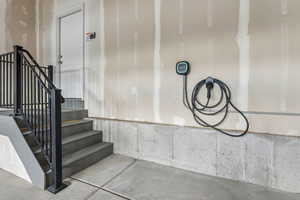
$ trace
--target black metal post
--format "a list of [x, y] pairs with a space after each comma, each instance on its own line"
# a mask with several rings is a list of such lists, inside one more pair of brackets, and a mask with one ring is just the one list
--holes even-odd
[[52, 144], [52, 169], [53, 181], [52, 185], [47, 189], [52, 193], [56, 193], [64, 189], [66, 186], [62, 181], [62, 144], [61, 123], [61, 90], [57, 89], [51, 89], [51, 114]]
[[54, 75], [53, 72], [54, 74], [53, 67], [52, 65], [48, 65], [48, 76], [51, 82], [53, 83], [54, 77]]
[[21, 115], [22, 113], [22, 51], [23, 47], [15, 45], [14, 48], [14, 61], [15, 75], [14, 73], [15, 85], [14, 91], [15, 99], [15, 115]]

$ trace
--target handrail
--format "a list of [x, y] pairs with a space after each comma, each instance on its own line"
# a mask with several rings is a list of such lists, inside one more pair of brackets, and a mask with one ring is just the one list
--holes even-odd
[[[30, 53], [28, 50], [21, 48], [20, 50], [25, 53], [26, 53], [29, 58], [30, 58], [34, 65], [36, 67], [46, 80], [49, 85], [50, 83], [50, 85], [53, 89], [57, 89], [55, 85], [53, 84], [52, 80], [49, 79], [49, 78], [44, 72], [41, 68], [40, 66]], [[65, 101], [64, 97], [62, 95], [61, 97], [61, 103], [64, 103]], [[28, 61], [27, 58], [26, 60]]]
[[[36, 77], [40, 82], [44, 88], [44, 90], [45, 88], [50, 95], [50, 91], [49, 88], [47, 88], [46, 84], [45, 84], [37, 72], [35, 71], [33, 66], [31, 65], [30, 64], [26, 58], [25, 61], [29, 63], [27, 63], [28, 65], [32, 70], [32, 71], [36, 76]], [[54, 89], [56, 89], [55, 87]]]
[[27, 54], [36, 67], [37, 67], [44, 77], [46, 79], [53, 89], [57, 89], [56, 87], [52, 82], [47, 76], [36, 61], [30, 53], [30, 52], [25, 49], [21, 49], [21, 51]]
[[15, 53], [13, 52], [7, 52], [9, 53], [0, 54], [0, 56], [4, 56]]

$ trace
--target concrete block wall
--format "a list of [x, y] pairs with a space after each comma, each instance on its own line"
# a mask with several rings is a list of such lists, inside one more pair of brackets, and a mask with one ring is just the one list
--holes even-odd
[[255, 184], [295, 193], [300, 193], [300, 137], [277, 136], [264, 134], [250, 134], [241, 138], [233, 138], [214, 132], [216, 131], [195, 128], [158, 125], [143, 123], [95, 119], [94, 128], [99, 130], [103, 130], [105, 141], [114, 143], [115, 153], [117, 153], [132, 157], [192, 171], [204, 174], [226, 178]]

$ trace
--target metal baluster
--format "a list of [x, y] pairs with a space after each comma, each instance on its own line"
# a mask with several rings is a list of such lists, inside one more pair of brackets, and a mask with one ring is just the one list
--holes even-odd
[[9, 102], [8, 106], [10, 107], [11, 106], [12, 98], [12, 91], [11, 93], [12, 87], [12, 67], [11, 63], [12, 57], [11, 59], [11, 54], [9, 54], [9, 64], [8, 62], [9, 68], [9, 83], [10, 81], [9, 88]]
[[46, 141], [44, 142], [47, 144], [46, 147], [46, 153], [49, 157], [49, 148], [48, 133], [48, 118], [47, 103], [47, 93], [45, 89], [44, 92], [45, 97], [44, 95], [45, 104], [44, 107], [45, 105], [45, 135], [46, 133], [45, 138]]
[[40, 85], [41, 89], [41, 113], [42, 113], [41, 117], [42, 125], [42, 129], [41, 134], [42, 132], [42, 138], [44, 151], [46, 151], [46, 148], [45, 148], [47, 145], [45, 138], [45, 134], [44, 130], [45, 132], [44, 125], [45, 127], [44, 116], [44, 103], [43, 105], [44, 99], [43, 101], [44, 97], [44, 94], [43, 89]]
[[2, 86], [2, 82], [4, 79], [3, 75], [2, 77], [3, 64], [3, 60], [2, 62], [3, 57], [1, 55], [0, 58], [0, 106], [3, 106], [2, 98], [3, 92]]
[[12, 107], [14, 103], [14, 99], [12, 98], [14, 98], [13, 93], [14, 84], [13, 80], [14, 76], [13, 78], [14, 71], [13, 58], [13, 54], [9, 54], [10, 56], [10, 60], [9, 58], [10, 64], [9, 63], [10, 67], [9, 65], [10, 71], [10, 78], [9, 76], [10, 82], [10, 106], [8, 107]]
[[30, 111], [31, 110], [30, 122], [33, 129], [34, 124], [33, 123], [33, 113], [34, 115], [33, 110], [34, 106], [33, 95], [33, 73], [31, 69], [30, 72], [30, 89], [31, 87], [30, 91], [31, 105]]
[[9, 93], [8, 95], [9, 88], [9, 84], [8, 86], [9, 82], [8, 78], [9, 76], [9, 65], [7, 61], [8, 61], [8, 55], [4, 56], [6, 57], [6, 79], [5, 77], [6, 83], [6, 105], [8, 108], [9, 100]]
[[15, 73], [14, 80], [16, 84], [15, 87], [15, 108], [15, 115], [20, 115], [22, 111], [22, 69], [22, 57], [21, 53], [22, 47], [18, 46], [14, 46], [14, 63]]
[[[27, 118], [27, 113], [26, 106], [27, 102], [26, 102], [27, 86], [26, 76], [27, 70], [27, 62], [25, 67], [24, 65], [22, 66], [23, 70], [23, 109], [22, 107], [25, 118]], [[24, 62], [25, 64], [25, 61]]]
[[33, 112], [34, 118], [34, 130], [36, 138], [38, 136], [37, 133], [37, 125], [38, 127], [37, 122], [37, 96], [36, 98], [37, 94], [36, 88], [37, 84], [36, 77], [34, 74], [34, 108]]
[[51, 157], [49, 157], [51, 164], [53, 160], [52, 161], [53, 156], [52, 155], [53, 151], [52, 150], [53, 145], [52, 141], [53, 143], [52, 135], [53, 131], [52, 126], [53, 128], [52, 115], [52, 102], [51, 97], [52, 97], [50, 93], [48, 97], [49, 105], [49, 123], [50, 121], [49, 128], [49, 132], [50, 148], [50, 154], [49, 156]]

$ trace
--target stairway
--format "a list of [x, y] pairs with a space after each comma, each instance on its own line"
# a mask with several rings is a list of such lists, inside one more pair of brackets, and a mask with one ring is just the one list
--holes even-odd
[[[102, 137], [102, 131], [97, 131], [93, 130], [93, 120], [87, 119], [88, 115], [88, 111], [81, 108], [78, 110], [62, 110], [62, 140], [63, 168], [63, 178], [68, 177], [90, 166], [108, 156], [113, 153], [113, 144], [111, 143], [103, 142]], [[43, 154], [40, 147], [31, 131], [26, 128], [26, 124], [22, 120], [18, 120], [18, 124], [24, 135], [25, 139], [29, 145], [32, 151], [39, 162], [44, 171], [47, 176], [47, 185], [50, 185], [51, 181], [51, 172], [50, 167]], [[67, 102], [64, 108], [68, 107]]]
[[[31, 183], [34, 178], [35, 184], [42, 188], [47, 187], [50, 192], [56, 193], [64, 189], [66, 185], [62, 183], [62, 179], [71, 175], [89, 166], [113, 153], [113, 144], [102, 142], [102, 132], [93, 130], [93, 121], [88, 119], [88, 111], [83, 108], [84, 102], [80, 99], [65, 99], [62, 94], [62, 91], [56, 87], [53, 81], [54, 73], [54, 67], [50, 65], [48, 66], [40, 66], [28, 50], [16, 45], [11, 52], [0, 54], [0, 115], [6, 115], [6, 119], [2, 119], [2, 126], [6, 126], [6, 134], [10, 133], [13, 140], [19, 140], [14, 145], [23, 156], [21, 159], [26, 161], [31, 160], [27, 167], [31, 173], [28, 179]], [[15, 170], [8, 166], [7, 170]], [[4, 121], [11, 125], [7, 127]]]

